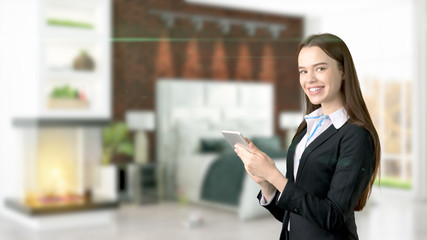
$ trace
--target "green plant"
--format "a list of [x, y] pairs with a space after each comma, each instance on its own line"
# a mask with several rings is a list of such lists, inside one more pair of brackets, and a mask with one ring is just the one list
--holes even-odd
[[412, 182], [408, 180], [404, 180], [388, 177], [382, 177], [379, 183], [378, 179], [376, 179], [374, 183], [375, 185], [383, 187], [389, 187], [393, 188], [404, 189], [408, 190], [412, 188]]
[[58, 19], [50, 18], [52, 19], [47, 19], [47, 24], [51, 25], [60, 26], [71, 27], [80, 28], [93, 29], [94, 27], [91, 23], [75, 21], [74, 20], [62, 19]]
[[134, 153], [134, 147], [131, 141], [129, 136], [129, 132], [128, 128], [126, 124], [122, 122], [113, 123], [107, 127], [103, 128], [102, 132], [103, 138], [103, 147], [102, 164], [106, 165], [110, 163], [115, 154], [121, 154], [132, 157]]
[[54, 88], [51, 93], [51, 98], [71, 99], [76, 99], [79, 97], [79, 93], [77, 89], [74, 89], [69, 86], [69, 85], [65, 85], [63, 86]]

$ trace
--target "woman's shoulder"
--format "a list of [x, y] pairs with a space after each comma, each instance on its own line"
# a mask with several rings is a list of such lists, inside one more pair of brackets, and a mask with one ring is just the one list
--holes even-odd
[[373, 139], [369, 131], [364, 127], [354, 123], [348, 122], [341, 127], [340, 133], [339, 140], [341, 144], [340, 145], [345, 151], [356, 148], [362, 148], [368, 152], [373, 153], [374, 146]]
[[370, 134], [368, 130], [364, 127], [355, 123], [351, 122], [352, 121], [347, 121], [341, 128], [342, 131], [339, 131], [346, 135], [351, 135], [355, 136], [360, 135], [364, 135], [369, 136]]

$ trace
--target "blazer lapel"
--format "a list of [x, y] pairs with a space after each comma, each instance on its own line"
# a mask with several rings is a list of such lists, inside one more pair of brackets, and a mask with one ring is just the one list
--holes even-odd
[[289, 147], [288, 150], [286, 161], [288, 180], [292, 181], [293, 183], [294, 179], [293, 173], [294, 163], [294, 158], [296, 147], [306, 133], [307, 129], [304, 129], [294, 140]]
[[311, 152], [328, 139], [335, 134], [338, 130], [332, 125], [322, 133], [314, 140], [310, 143], [304, 151], [301, 157], [301, 158], [297, 173], [297, 183], [302, 171], [307, 161], [307, 158]]

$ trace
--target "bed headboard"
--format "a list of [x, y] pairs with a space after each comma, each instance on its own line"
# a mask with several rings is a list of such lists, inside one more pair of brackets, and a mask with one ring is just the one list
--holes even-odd
[[274, 89], [271, 83], [218, 82], [202, 80], [197, 81], [170, 79], [158, 79], [156, 87], [156, 113], [157, 117], [156, 150], [157, 162], [164, 168], [162, 180], [166, 188], [161, 190], [168, 196], [175, 196], [173, 175], [177, 156], [183, 153], [188, 153], [196, 145], [201, 137], [222, 137], [221, 129], [241, 131], [246, 137], [259, 136], [272, 136], [274, 132]]

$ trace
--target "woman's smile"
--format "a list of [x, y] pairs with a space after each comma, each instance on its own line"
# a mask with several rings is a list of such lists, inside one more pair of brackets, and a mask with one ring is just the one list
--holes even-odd
[[314, 95], [318, 94], [322, 92], [324, 88], [324, 86], [317, 86], [315, 87], [309, 87], [307, 88], [310, 95]]

